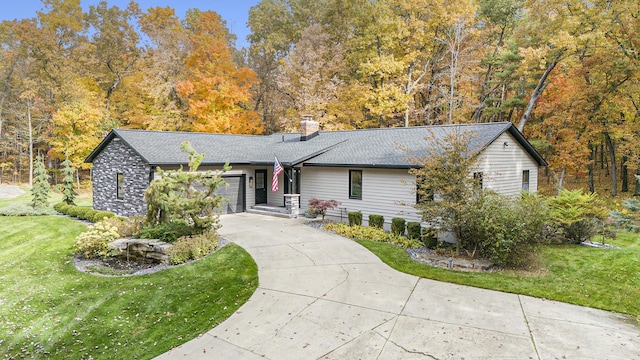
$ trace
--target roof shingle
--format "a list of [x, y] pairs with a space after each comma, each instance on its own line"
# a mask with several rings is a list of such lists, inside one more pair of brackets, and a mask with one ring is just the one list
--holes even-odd
[[189, 141], [197, 152], [205, 154], [202, 165], [216, 165], [228, 162], [232, 164], [272, 164], [276, 156], [283, 165], [296, 165], [302, 163], [306, 165], [381, 167], [403, 168], [413, 166], [406, 158], [424, 155], [429, 143], [424, 139], [433, 133], [435, 137], [441, 138], [452, 131], [474, 132], [470, 145], [470, 151], [480, 151], [491, 143], [505, 131], [509, 131], [540, 165], [546, 165], [543, 159], [510, 122], [477, 124], [374, 129], [341, 131], [323, 131], [308, 141], [300, 141], [300, 133], [280, 133], [267, 136], [257, 136], [155, 131], [114, 129], [89, 156], [86, 161], [91, 162], [114, 137], [119, 137], [151, 165], [186, 164], [188, 156], [180, 151], [180, 144], [185, 141]]

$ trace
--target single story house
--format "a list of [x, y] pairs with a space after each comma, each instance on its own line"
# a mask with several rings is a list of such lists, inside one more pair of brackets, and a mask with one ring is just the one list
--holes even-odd
[[[393, 217], [403, 217], [408, 221], [420, 221], [420, 216], [413, 207], [416, 202], [415, 177], [407, 171], [416, 166], [408, 161], [409, 157], [424, 154], [429, 143], [424, 139], [431, 134], [439, 138], [453, 131], [468, 131], [474, 133], [469, 147], [480, 154], [474, 174], [482, 178], [482, 187], [492, 189], [498, 193], [515, 195], [524, 190], [537, 191], [538, 169], [547, 163], [516, 128], [509, 122], [400, 128], [388, 128], [342, 131], [319, 131], [317, 122], [305, 119], [301, 124], [301, 133], [281, 133], [265, 136], [257, 136], [113, 129], [85, 160], [93, 165], [93, 205], [95, 209], [106, 210], [125, 216], [144, 214], [146, 209], [143, 194], [156, 175], [156, 169], [170, 170], [187, 165], [187, 155], [180, 150], [180, 144], [188, 140], [197, 152], [206, 153], [199, 170], [216, 170], [228, 161], [233, 168], [223, 175], [229, 186], [221, 190], [221, 194], [230, 200], [220, 212], [225, 213], [243, 212], [257, 205], [284, 206], [285, 194], [300, 194], [300, 211], [306, 211], [311, 197], [341, 202], [340, 208], [328, 212], [329, 218], [346, 218], [346, 212], [361, 210], [365, 224], [369, 214], [383, 215], [388, 226]], [[279, 189], [272, 193], [272, 177], [276, 157], [285, 169], [278, 177]]]

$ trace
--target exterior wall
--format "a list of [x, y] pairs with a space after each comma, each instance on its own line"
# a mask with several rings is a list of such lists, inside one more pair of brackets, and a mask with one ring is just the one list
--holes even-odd
[[271, 192], [273, 173], [273, 165], [268, 167], [267, 168], [267, 182], [268, 186], [267, 193], [267, 204], [271, 206], [285, 206], [284, 193], [284, 182], [289, 180], [282, 171], [278, 176], [278, 182], [279, 186], [276, 192]]
[[[110, 211], [121, 216], [132, 216], [146, 213], [146, 206], [143, 195], [149, 184], [149, 178], [150, 166], [138, 155], [118, 138], [114, 138], [93, 161], [93, 209]], [[117, 173], [122, 173], [124, 178], [124, 200], [117, 199]]]
[[[408, 221], [420, 221], [420, 216], [413, 207], [416, 199], [415, 188], [415, 177], [409, 174], [407, 169], [383, 169], [328, 167], [308, 167], [302, 167], [301, 176], [301, 213], [308, 210], [308, 201], [312, 198], [317, 198], [325, 200], [336, 200], [342, 204], [338, 207], [343, 209], [342, 220], [346, 221], [348, 212], [360, 210], [363, 214], [363, 224], [368, 225], [368, 215], [373, 214], [383, 215], [385, 219], [385, 228], [389, 228], [392, 217], [401, 217]], [[362, 200], [349, 199], [349, 170], [362, 170]], [[335, 220], [341, 220], [341, 209], [327, 211], [327, 216]]]
[[522, 174], [524, 170], [529, 170], [530, 174], [529, 179], [529, 192], [537, 192], [538, 178], [538, 166], [536, 162], [519, 144], [507, 131], [500, 136], [480, 154], [478, 164], [477, 171], [483, 172], [483, 187], [491, 189], [498, 193], [506, 195], [519, 195], [522, 190]]

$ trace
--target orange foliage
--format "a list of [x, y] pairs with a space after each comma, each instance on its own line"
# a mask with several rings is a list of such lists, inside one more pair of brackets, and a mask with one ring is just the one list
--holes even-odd
[[189, 108], [187, 112], [190, 118], [187, 123], [185, 130], [203, 132], [226, 133], [257, 134], [263, 132], [263, 126], [256, 112], [247, 110], [246, 107], [251, 98], [249, 90], [258, 81], [254, 72], [247, 68], [237, 68], [233, 61], [228, 41], [228, 33], [219, 15], [214, 12], [203, 12], [198, 17], [189, 36], [193, 47], [185, 61], [188, 75], [186, 79], [176, 85], [179, 96], [188, 100]]

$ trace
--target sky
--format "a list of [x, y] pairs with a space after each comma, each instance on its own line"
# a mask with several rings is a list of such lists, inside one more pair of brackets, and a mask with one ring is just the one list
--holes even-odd
[[[172, 7], [180, 18], [183, 18], [188, 9], [197, 8], [203, 11], [212, 10], [220, 14], [227, 24], [228, 29], [237, 36], [236, 46], [240, 48], [249, 46], [246, 38], [249, 33], [247, 25], [248, 15], [250, 7], [255, 5], [261, 0], [136, 0], [142, 10], [145, 11], [151, 7]], [[43, 8], [41, 0], [0, 0], [0, 20], [12, 20], [17, 19], [32, 18], [36, 16], [36, 12]], [[110, 6], [114, 5], [124, 9], [131, 0], [107, 0], [107, 2]], [[81, 4], [86, 11], [90, 5], [96, 5], [101, 0], [81, 0]]]

